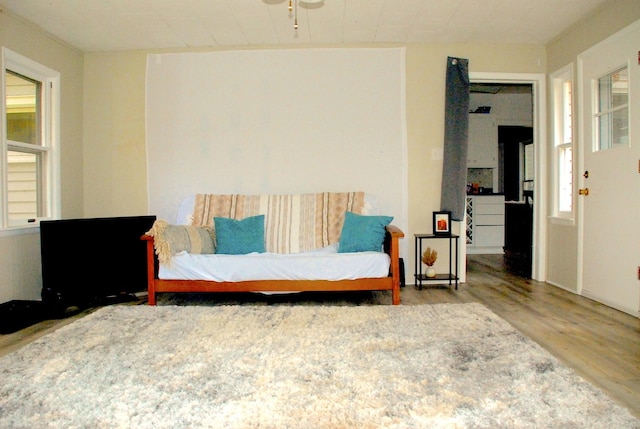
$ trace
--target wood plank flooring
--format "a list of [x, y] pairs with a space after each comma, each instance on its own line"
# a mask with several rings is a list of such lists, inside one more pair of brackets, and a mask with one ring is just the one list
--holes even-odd
[[460, 286], [458, 291], [436, 289], [417, 291], [412, 287], [402, 296], [403, 304], [416, 303], [455, 302], [480, 302], [539, 344], [583, 377], [598, 387], [623, 406], [627, 407], [636, 416], [640, 418], [640, 319], [564, 290], [547, 284], [519, 277], [508, 273], [504, 267], [501, 255], [468, 255], [467, 283]]
[[[613, 399], [640, 418], [640, 319], [631, 316], [556, 287], [510, 274], [504, 267], [501, 255], [468, 255], [467, 283], [460, 285], [457, 291], [444, 287], [436, 287], [417, 290], [409, 284], [401, 292], [403, 305], [477, 302], [482, 303], [551, 353], [586, 379], [601, 389]], [[10, 353], [38, 338], [95, 310], [91, 308], [71, 317], [60, 320], [48, 320], [14, 333], [0, 336], [0, 356]], [[253, 294], [210, 298], [222, 302], [269, 304], [301, 300], [311, 304], [317, 298], [325, 304], [332, 303], [334, 298], [321, 295], [293, 297], [263, 297]], [[354, 304], [389, 303], [390, 294], [386, 293], [360, 294], [345, 302]], [[344, 296], [338, 296], [339, 304], [344, 305]], [[187, 304], [191, 297], [184, 297]]]

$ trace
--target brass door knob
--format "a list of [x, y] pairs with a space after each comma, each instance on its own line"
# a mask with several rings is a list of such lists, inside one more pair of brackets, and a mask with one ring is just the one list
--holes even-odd
[[589, 188], [582, 188], [584, 189], [579, 189], [578, 194], [584, 196], [588, 196], [589, 194]]

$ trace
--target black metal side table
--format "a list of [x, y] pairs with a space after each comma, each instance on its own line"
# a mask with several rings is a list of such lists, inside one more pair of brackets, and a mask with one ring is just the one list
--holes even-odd
[[[445, 235], [423, 234], [414, 234], [415, 240], [415, 262], [414, 267], [415, 285], [417, 289], [423, 289], [423, 282], [426, 284], [442, 284], [447, 282], [450, 287], [455, 283], [455, 289], [458, 290], [459, 275], [458, 277], [459, 254], [459, 235], [451, 234]], [[423, 240], [428, 240], [431, 239], [449, 239], [449, 272], [444, 274], [438, 274], [434, 277], [429, 277], [421, 273], [421, 262], [423, 251]], [[455, 253], [453, 253], [453, 245], [455, 241]]]

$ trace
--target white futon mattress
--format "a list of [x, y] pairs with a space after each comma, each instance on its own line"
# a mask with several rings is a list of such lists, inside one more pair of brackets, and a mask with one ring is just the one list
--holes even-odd
[[243, 255], [205, 254], [192, 254], [181, 252], [173, 255], [169, 266], [160, 265], [159, 279], [206, 280], [232, 282], [258, 280], [348, 280], [363, 278], [381, 278], [389, 275], [390, 256], [383, 252], [340, 253], [316, 251], [312, 252], [289, 254], [263, 253], [254, 253]]

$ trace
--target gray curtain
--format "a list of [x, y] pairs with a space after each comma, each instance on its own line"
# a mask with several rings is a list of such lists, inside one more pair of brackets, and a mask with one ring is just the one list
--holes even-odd
[[451, 211], [451, 219], [458, 221], [462, 221], [465, 213], [466, 196], [467, 166], [469, 91], [468, 59], [448, 57], [447, 62], [446, 83], [445, 120], [444, 151], [443, 168], [441, 194], [441, 211]]

